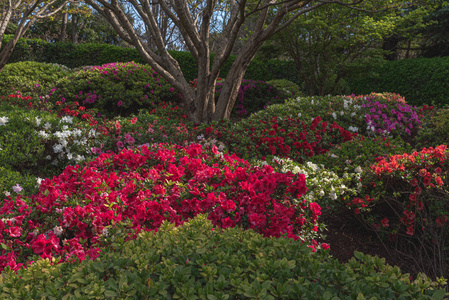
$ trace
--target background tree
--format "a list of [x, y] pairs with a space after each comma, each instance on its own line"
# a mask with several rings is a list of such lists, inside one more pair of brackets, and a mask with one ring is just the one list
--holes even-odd
[[[33, 24], [38, 19], [50, 17], [59, 12], [65, 5], [65, 4], [72, 0], [64, 0], [60, 1], [54, 0], [2, 0], [0, 3], [0, 48], [1, 50], [4, 37], [4, 34], [11, 20], [16, 20], [16, 28], [14, 35], [0, 52], [0, 71], [2, 70], [10, 57], [18, 41], [27, 31]], [[59, 3], [59, 7], [55, 5]]]
[[[263, 43], [272, 36], [287, 26], [295, 19], [301, 15], [308, 13], [321, 6], [331, 3], [337, 3], [348, 6], [355, 6], [364, 0], [346, 1], [323, 0], [315, 1], [307, 1], [289, 0], [283, 1], [271, 0], [249, 1], [244, 0], [238, 1], [233, 0], [223, 1], [213, 0], [201, 1], [161, 0], [155, 1], [178, 29], [182, 36], [186, 46], [197, 63], [198, 67], [198, 81], [197, 88], [193, 89], [185, 78], [176, 60], [168, 53], [152, 7], [147, 0], [132, 0], [128, 1], [150, 32], [156, 43], [157, 52], [150, 48], [137, 33], [121, 8], [117, 0], [84, 0], [107, 19], [124, 40], [134, 45], [145, 60], [150, 65], [182, 94], [184, 110], [191, 120], [199, 123], [213, 120], [228, 119], [233, 108], [242, 79], [249, 64]], [[244, 26], [245, 22], [254, 16], [255, 26], [237, 55], [223, 84], [221, 92], [216, 103], [214, 99], [216, 81], [223, 65], [229, 57]], [[227, 17], [224, 21], [218, 38], [214, 61], [210, 60], [210, 43], [211, 25], [218, 7], [227, 13]], [[368, 1], [377, 4], [387, 5], [393, 1], [378, 1]]]

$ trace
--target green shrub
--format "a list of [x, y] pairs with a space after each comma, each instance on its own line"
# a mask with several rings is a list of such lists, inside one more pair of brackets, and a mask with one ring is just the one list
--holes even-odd
[[267, 82], [267, 83], [272, 85], [276, 87], [286, 93], [289, 94], [289, 97], [296, 97], [303, 96], [303, 94], [300, 87], [296, 84], [295, 83], [285, 79], [274, 79]]
[[421, 128], [416, 137], [414, 142], [417, 144], [417, 148], [430, 147], [430, 146], [435, 147], [444, 144], [449, 146], [449, 109], [433, 109], [432, 113], [421, 119]]
[[53, 176], [60, 173], [67, 165], [84, 161], [91, 153], [91, 146], [95, 147], [97, 143], [95, 139], [98, 135], [90, 125], [86, 122], [73, 122], [71, 117], [58, 118], [55, 114], [18, 107], [7, 103], [1, 103], [0, 110], [0, 118], [8, 121], [0, 126], [0, 149], [0, 166], [16, 171], [22, 174], [30, 174], [34, 176], [44, 178]]
[[408, 299], [443, 299], [445, 292], [434, 283], [422, 276], [411, 283], [407, 274], [403, 275], [399, 269], [385, 264], [386, 260], [357, 253], [349, 263], [342, 264], [323, 253], [311, 253], [310, 249], [299, 241], [282, 238], [266, 238], [250, 230], [244, 231], [238, 228], [217, 229], [202, 215], [176, 228], [168, 223], [164, 223], [157, 233], [151, 232], [142, 233], [137, 240], [125, 242], [123, 234], [116, 233], [108, 238], [114, 243], [100, 253], [100, 257], [95, 260], [76, 261], [72, 263], [54, 264], [42, 259], [16, 274], [6, 270], [0, 283], [0, 298], [35, 299], [39, 298], [92, 299], [178, 299], [315, 299], [319, 296], [323, 299], [347, 298]]
[[437, 58], [426, 58], [406, 59], [397, 61], [385, 62], [384, 64], [369, 68], [362, 77], [358, 72], [358, 76], [353, 78], [347, 78], [350, 92], [356, 94], [367, 94], [373, 92], [383, 92], [387, 91], [401, 94], [406, 98], [408, 103], [412, 105], [418, 105], [429, 104], [441, 107], [449, 105], [449, 57], [439, 57]]
[[[20, 39], [13, 52], [10, 62], [29, 60], [57, 63], [73, 68], [88, 65], [100, 65], [112, 62], [121, 61], [133, 61], [137, 63], [145, 63], [135, 48], [123, 48], [116, 46], [104, 44], [95, 44], [87, 43], [78, 45], [60, 42], [50, 43], [39, 40]], [[294, 62], [275, 60], [261, 61], [253, 60], [247, 69], [245, 77], [259, 80], [286, 79], [296, 83], [300, 82]], [[198, 70], [197, 65], [192, 56], [189, 52], [175, 51], [169, 51], [175, 60], [177, 60], [186, 79], [192, 80], [198, 77]], [[220, 70], [221, 77], [225, 77], [229, 71], [235, 59], [235, 55], [231, 55]], [[214, 58], [213, 52], [211, 55], [211, 62]]]
[[317, 164], [322, 164], [327, 168], [335, 172], [341, 176], [347, 172], [353, 172], [355, 168], [360, 167], [364, 169], [368, 168], [371, 164], [375, 163], [378, 158], [387, 157], [390, 155], [406, 153], [412, 150], [410, 145], [406, 144], [402, 139], [398, 138], [393, 139], [385, 137], [368, 137], [358, 136], [353, 140], [337, 145], [328, 152], [324, 154], [314, 156], [309, 160]]
[[139, 109], [154, 107], [155, 104], [164, 101], [169, 101], [178, 102], [179, 98], [178, 94], [163, 78], [158, 75], [148, 66], [138, 64], [131, 62], [129, 63], [112, 63], [101, 66], [97, 66], [84, 71], [80, 71], [70, 77], [62, 79], [56, 84], [55, 91], [51, 93], [49, 101], [53, 103], [59, 102], [78, 102], [88, 108], [95, 108], [104, 116], [111, 117], [120, 115], [126, 116], [132, 113], [137, 113]]
[[40, 96], [45, 94], [49, 91], [56, 81], [63, 77], [68, 75], [69, 71], [66, 67], [54, 64], [29, 61], [22, 62], [12, 63], [6, 65], [0, 73], [0, 96], [5, 96], [16, 93], [18, 91], [24, 96], [29, 95]]
[[19, 193], [28, 196], [35, 194], [38, 190], [37, 180], [35, 176], [30, 175], [26, 174], [22, 174], [18, 172], [2, 166], [0, 166], [0, 197], [3, 197], [8, 194], [14, 194], [12, 187], [18, 184], [24, 189]]

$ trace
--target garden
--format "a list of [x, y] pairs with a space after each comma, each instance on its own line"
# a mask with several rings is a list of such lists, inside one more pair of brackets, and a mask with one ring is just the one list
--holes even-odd
[[[149, 66], [132, 62], [70, 68], [57, 64], [34, 62], [8, 63], [0, 74], [0, 297], [27, 299], [175, 299], [444, 299], [447, 295], [449, 262], [449, 107], [426, 104], [416, 106], [400, 95], [386, 92], [362, 95], [304, 96], [296, 84], [287, 80], [243, 80], [230, 120], [196, 124], [189, 121], [183, 110], [181, 95]], [[342, 252], [353, 249], [348, 234], [360, 244], [381, 246], [379, 252], [369, 251], [371, 255], [356, 251], [345, 257]], [[215, 91], [217, 99], [224, 81], [218, 79]], [[389, 255], [388, 264], [385, 258], [373, 254]], [[336, 237], [335, 232], [347, 233]]]

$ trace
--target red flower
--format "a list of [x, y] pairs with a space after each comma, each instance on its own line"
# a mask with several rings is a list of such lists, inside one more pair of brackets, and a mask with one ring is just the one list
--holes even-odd
[[381, 220], [381, 223], [383, 227], [389, 227], [389, 222], [388, 218], [385, 218]]
[[12, 227], [7, 230], [8, 232], [9, 230], [9, 236], [14, 237], [20, 237], [21, 235], [21, 233], [22, 229], [16, 226], [14, 227]]
[[406, 234], [407, 234], [411, 236], [413, 236], [414, 232], [414, 228], [413, 225], [410, 225], [407, 229]]
[[213, 128], [212, 127], [208, 127], [205, 129], [205, 133], [207, 134], [211, 134], [213, 132]]
[[418, 180], [415, 178], [413, 178], [411, 182], [412, 187], [413, 186], [417, 186], [418, 184]]
[[435, 173], [439, 175], [441, 174], [442, 170], [440, 167], [438, 167], [435, 169]]
[[322, 243], [321, 246], [322, 249], [326, 250], [330, 249], [330, 246], [326, 243]]
[[412, 203], [416, 202], [416, 194], [414, 193], [412, 194], [410, 194], [409, 198], [411, 202], [414, 202]]

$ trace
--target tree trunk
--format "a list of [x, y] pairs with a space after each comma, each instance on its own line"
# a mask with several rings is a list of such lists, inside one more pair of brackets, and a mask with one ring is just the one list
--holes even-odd
[[67, 13], [63, 13], [62, 20], [62, 25], [60, 34], [59, 39], [60, 42], [64, 42], [66, 37], [66, 34], [68, 14]]
[[73, 14], [72, 17], [72, 43], [74, 44], [78, 44], [78, 32], [77, 28], [78, 24], [78, 18], [76, 14]]
[[15, 37], [8, 42], [0, 53], [0, 73], [4, 67], [7, 63], [12, 54], [15, 47], [17, 43], [19, 38], [15, 36]]

